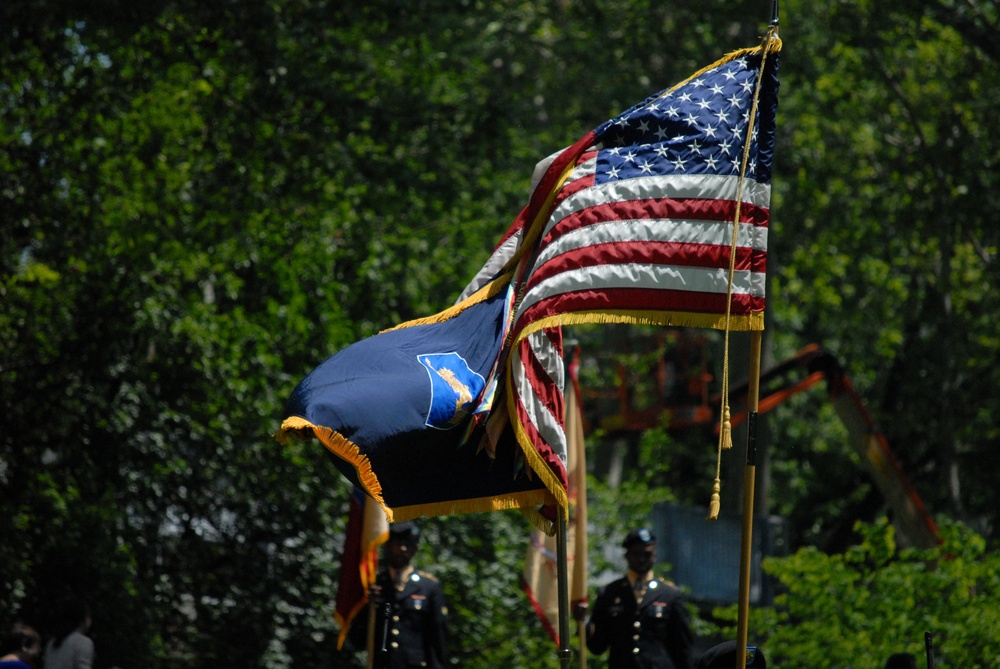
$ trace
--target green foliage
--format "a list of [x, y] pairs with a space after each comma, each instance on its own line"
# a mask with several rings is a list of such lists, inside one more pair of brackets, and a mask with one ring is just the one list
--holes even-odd
[[[302, 443], [281, 447], [272, 440], [283, 402], [300, 377], [331, 353], [377, 330], [449, 306], [524, 202], [533, 165], [605, 119], [732, 49], [754, 44], [766, 18], [754, 2], [439, 2], [102, 2], [10, 1], [0, 5], [0, 495], [0, 590], [5, 622], [20, 614], [48, 632], [54, 601], [71, 589], [92, 599], [99, 667], [361, 666], [358, 656], [335, 653], [332, 614], [347, 495], [323, 453]], [[998, 196], [993, 114], [998, 101], [995, 7], [945, 1], [858, 2], [812, 5], [782, 3], [785, 48], [771, 242], [769, 318], [776, 358], [816, 340], [846, 361], [918, 489], [932, 510], [967, 519], [991, 542], [999, 507], [987, 462], [1000, 435], [991, 408], [997, 404], [998, 229], [990, 217]], [[554, 653], [516, 587], [526, 526], [516, 513], [432, 520], [422, 558], [440, 575], [453, 606], [454, 651], [464, 667], [551, 665]], [[821, 543], [834, 523], [879, 511], [841, 444], [842, 431], [828, 409], [800, 398], [773, 417], [774, 506], [791, 519], [800, 543]], [[614, 445], [588, 434], [596, 463], [621, 448], [624, 474], [614, 483], [592, 476], [591, 521], [610, 543], [657, 501], [705, 502], [715, 460], [700, 438], [652, 432], [639, 442]], [[975, 559], [955, 549], [951, 567], [991, 587]], [[962, 629], [940, 618], [949, 663]], [[612, 568], [595, 542], [594, 573]]]
[[[857, 669], [880, 669], [888, 656], [899, 651], [924, 656], [924, 632], [932, 632], [936, 667], [994, 667], [1000, 659], [996, 630], [1000, 628], [1000, 616], [994, 603], [1000, 588], [1000, 555], [986, 550], [983, 538], [961, 524], [947, 523], [941, 528], [941, 545], [932, 550], [899, 549], [892, 526], [885, 519], [871, 524], [858, 524], [861, 541], [843, 554], [827, 555], [809, 546], [789, 557], [765, 559], [765, 570], [780, 579], [782, 592], [773, 607], [751, 611], [751, 636], [766, 649], [769, 660], [782, 667], [853, 667]], [[735, 611], [726, 612], [731, 621]]]
[[[998, 229], [985, 214], [996, 199], [996, 146], [981, 135], [990, 122], [986, 109], [999, 101], [986, 83], [999, 77], [996, 50], [980, 38], [990, 28], [994, 9], [940, 1], [925, 3], [832, 2], [821, 11], [806, 3], [784, 3], [786, 39], [776, 160], [770, 262], [773, 343], [776, 361], [809, 342], [819, 342], [842, 362], [925, 502], [934, 511], [950, 513], [990, 536], [995, 514], [981, 492], [988, 483], [974, 463], [997, 430], [982, 419], [981, 401], [997, 389], [997, 366], [990, 361], [994, 328], [982, 318], [996, 307]], [[818, 422], [807, 435], [802, 417], [784, 409], [774, 413], [775, 461], [792, 456], [773, 477], [775, 491], [793, 485], [813, 491], [858, 489], [850, 467], [819, 467], [813, 449], [819, 439], [832, 446], [827, 421]], [[781, 502], [796, 527], [808, 528], [828, 518], [871, 519], [880, 511], [877, 499], [861, 495], [841, 499], [838, 510], [816, 514], [814, 503]]]

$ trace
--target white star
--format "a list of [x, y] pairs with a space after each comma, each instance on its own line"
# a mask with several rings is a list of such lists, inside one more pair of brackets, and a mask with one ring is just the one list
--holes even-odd
[[700, 77], [691, 82], [692, 86], [696, 87], [695, 88], [703, 86], [704, 84]]
[[616, 156], [620, 154], [621, 147], [615, 147], [608, 149], [609, 153], [616, 155]]
[[681, 142], [685, 140], [686, 136], [682, 134], [678, 134], [670, 141], [677, 142]]
[[744, 91], [748, 93], [752, 91], [753, 85], [749, 79], [746, 79], [739, 83], [743, 87]]
[[644, 119], [640, 122], [639, 127], [639, 131], [644, 134], [648, 132], [649, 131], [649, 127], [648, 120]]
[[617, 179], [619, 176], [620, 170], [616, 167], [613, 166], [609, 168], [608, 173], [608, 178]]
[[730, 162], [732, 163], [734, 171], [739, 172], [740, 168], [740, 162], [734, 158]]
[[699, 143], [694, 139], [689, 146], [690, 150], [699, 155], [701, 154], [701, 147]]
[[635, 153], [631, 151], [630, 151], [623, 157], [625, 161], [634, 162], [635, 158]]
[[707, 137], [715, 138], [715, 127], [710, 125], [704, 127], [703, 131]]
[[676, 169], [680, 171], [684, 171], [684, 166], [685, 162], [678, 156], [674, 161], [672, 161]]
[[694, 115], [689, 113], [686, 119], [684, 119], [684, 122], [693, 127], [697, 127], [698, 119]]
[[615, 125], [622, 126], [627, 126], [628, 124], [627, 120], [623, 115], [615, 120]]
[[666, 110], [666, 114], [670, 117], [677, 117], [679, 114], [677, 107], [671, 106]]
[[720, 150], [729, 156], [730, 150], [730, 142], [727, 138], [727, 140], [723, 140], [720, 144]]
[[665, 158], [669, 152], [666, 146], [662, 145], [656, 146], [655, 153], [661, 158]]
[[685, 91], [680, 97], [679, 99], [682, 101], [686, 102], [690, 102], [691, 98], [689, 93]]
[[652, 171], [650, 163], [648, 161], [644, 161], [642, 165], [641, 166], [641, 172], [643, 173], [647, 173], [652, 174]]
[[711, 107], [711, 103], [706, 99], [700, 100], [697, 104], [700, 109], [705, 109]]
[[714, 114], [719, 120], [722, 125], [728, 123], [728, 115], [724, 110], [720, 110]]
[[723, 87], [717, 83], [710, 88], [710, 89], [713, 93], [714, 94], [718, 95], [722, 95], [724, 91]]
[[656, 132], [655, 135], [658, 139], [662, 141], [666, 138], [666, 127], [660, 126]]
[[706, 160], [706, 164], [710, 170], [715, 171], [716, 167], [717, 159], [713, 156], [710, 155]]
[[730, 106], [739, 108], [741, 100], [735, 93], [727, 99], [730, 104]]
[[729, 81], [731, 81], [735, 79], [736, 78], [735, 73], [731, 70], [733, 69], [727, 69], [722, 73], [725, 78]]

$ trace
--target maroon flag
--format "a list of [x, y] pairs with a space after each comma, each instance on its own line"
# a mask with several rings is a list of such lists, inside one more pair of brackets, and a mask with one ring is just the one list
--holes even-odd
[[358, 613], [364, 610], [368, 602], [368, 589], [375, 581], [378, 563], [378, 547], [388, 539], [388, 523], [380, 506], [359, 490], [355, 490], [351, 496], [348, 522], [345, 533], [345, 539], [334, 616], [340, 627], [337, 648], [342, 649], [352, 622]]

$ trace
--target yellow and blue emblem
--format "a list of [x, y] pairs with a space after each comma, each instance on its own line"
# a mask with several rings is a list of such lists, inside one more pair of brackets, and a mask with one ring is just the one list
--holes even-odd
[[473, 371], [466, 360], [456, 352], [417, 355], [417, 360], [426, 368], [431, 388], [431, 399], [425, 422], [427, 426], [438, 429], [451, 429], [461, 424], [477, 405], [477, 401], [486, 384], [484, 377]]

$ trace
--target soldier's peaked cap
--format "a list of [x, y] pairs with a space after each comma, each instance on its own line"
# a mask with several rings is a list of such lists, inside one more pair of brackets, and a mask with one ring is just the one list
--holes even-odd
[[389, 526], [389, 535], [390, 539], [395, 539], [408, 540], [416, 543], [420, 537], [420, 529], [415, 524], [408, 522], [394, 523]]
[[657, 541], [655, 537], [647, 528], [640, 528], [632, 531], [627, 535], [622, 544], [623, 548], [627, 549], [636, 544], [647, 545], [653, 544]]

